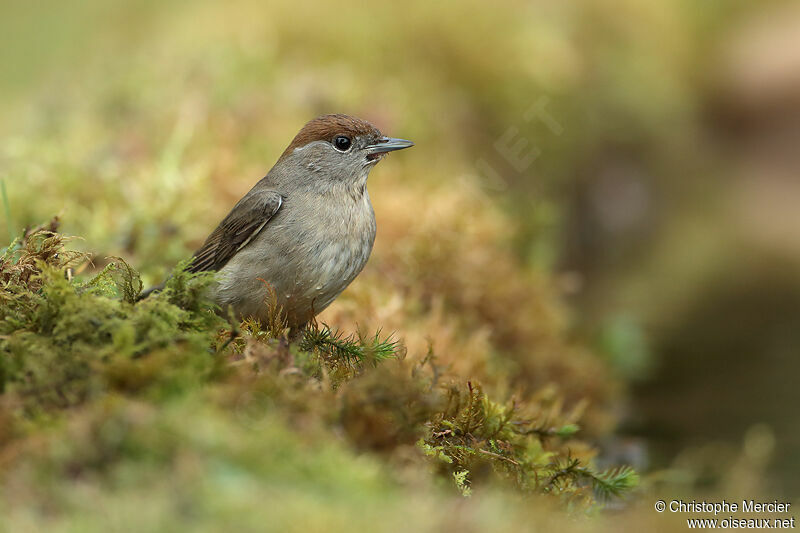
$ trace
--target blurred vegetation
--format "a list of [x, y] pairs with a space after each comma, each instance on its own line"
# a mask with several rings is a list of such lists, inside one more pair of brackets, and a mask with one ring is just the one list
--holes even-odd
[[[518, 499], [528, 486], [522, 465], [569, 465], [568, 456], [594, 472], [626, 463], [653, 472], [642, 479], [645, 494], [694, 494], [798, 493], [798, 297], [800, 290], [797, 196], [800, 72], [800, 11], [789, 1], [600, 1], [404, 2], [402, 6], [311, 2], [89, 0], [79, 3], [5, 2], [0, 10], [0, 172], [3, 241], [58, 215], [75, 251], [89, 255], [91, 263], [69, 254], [46, 259], [59, 268], [75, 260], [71, 281], [23, 260], [13, 246], [3, 265], [3, 379], [8, 390], [0, 396], [0, 474], [5, 508], [14, 511], [14, 530], [138, 525], [142, 529], [176, 529], [185, 522], [261, 527], [267, 515], [278, 530], [336, 528], [518, 529], [520, 523], [567, 527], [546, 498]], [[323, 112], [345, 112], [371, 120], [387, 133], [415, 140], [417, 148], [382, 162], [369, 181], [379, 227], [373, 258], [357, 280], [320, 318], [320, 326], [301, 349], [282, 352], [270, 327], [225, 324], [202, 310], [199, 279], [150, 304], [128, 305], [139, 271], [145, 287], [163, 279], [201, 243], [211, 228], [270, 166], [303, 122]], [[547, 422], [538, 433], [505, 435], [518, 465], [475, 450], [506, 456], [486, 428], [467, 443], [454, 429], [465, 423], [462, 411], [445, 411], [425, 385], [436, 367], [457, 384], [452, 396], [501, 418], [516, 399], [515, 420]], [[626, 524], [653, 529], [651, 505], [633, 503]], [[591, 500], [590, 479], [572, 476], [566, 486]]]

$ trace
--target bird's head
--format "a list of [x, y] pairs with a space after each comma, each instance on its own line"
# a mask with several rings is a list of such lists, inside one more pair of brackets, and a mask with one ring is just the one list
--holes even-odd
[[297, 185], [304, 184], [323, 190], [327, 188], [341, 186], [357, 188], [365, 186], [368, 173], [387, 153], [413, 146], [411, 141], [383, 136], [379, 130], [369, 122], [353, 117], [341, 114], [331, 114], [318, 117], [308, 122], [299, 132], [280, 157], [276, 166], [280, 166]]

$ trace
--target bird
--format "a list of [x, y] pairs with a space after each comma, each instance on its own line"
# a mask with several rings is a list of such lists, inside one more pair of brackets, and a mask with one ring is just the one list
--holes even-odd
[[412, 141], [384, 136], [371, 122], [343, 114], [326, 114], [313, 119], [303, 126], [266, 175], [241, 198], [195, 253], [187, 269], [191, 272], [216, 272], [214, 281], [209, 288], [209, 295], [223, 313], [232, 309], [238, 319], [255, 318], [263, 324], [268, 323], [270, 311], [269, 298], [273, 297], [281, 309], [285, 327], [298, 332], [320, 312], [329, 306], [363, 269], [371, 253], [376, 234], [376, 219], [367, 188], [368, 173], [390, 152], [405, 149], [415, 145]]

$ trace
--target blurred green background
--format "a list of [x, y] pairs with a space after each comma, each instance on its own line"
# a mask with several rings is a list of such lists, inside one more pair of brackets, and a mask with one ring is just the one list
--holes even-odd
[[[60, 213], [65, 231], [85, 238], [79, 245], [96, 254], [125, 256], [153, 283], [195, 247], [242, 193], [266, 172], [304, 121], [324, 112], [344, 112], [370, 119], [387, 133], [415, 140], [417, 148], [389, 163], [404, 180], [371, 181], [372, 197], [392, 198], [397, 187], [471, 188], [475, 211], [492, 204], [504, 212], [514, 251], [530, 272], [553, 272], [569, 308], [570, 334], [593, 345], [628, 388], [617, 436], [606, 449], [649, 470], [689, 460], [697, 483], [720, 476], [727, 456], [755, 433], [771, 451], [769, 489], [782, 494], [800, 494], [800, 386], [800, 149], [800, 8], [791, 2], [581, 0], [565, 3], [539, 1], [366, 3], [225, 1], [29, 2], [10, 0], [0, 6], [0, 171], [10, 207], [0, 232], [4, 237]], [[425, 196], [408, 208], [427, 210]], [[726, 452], [703, 455], [709, 445]]]

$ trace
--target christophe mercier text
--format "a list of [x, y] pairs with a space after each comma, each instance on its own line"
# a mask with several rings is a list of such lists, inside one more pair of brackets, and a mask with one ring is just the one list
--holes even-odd
[[761, 502], [753, 500], [742, 500], [741, 504], [724, 500], [720, 502], [695, 501], [687, 502], [680, 500], [672, 500], [669, 504], [669, 511], [680, 513], [715, 513], [713, 514], [742, 512], [749, 513], [787, 513], [790, 509], [792, 503], [786, 502], [780, 502], [776, 500], [767, 502]]

